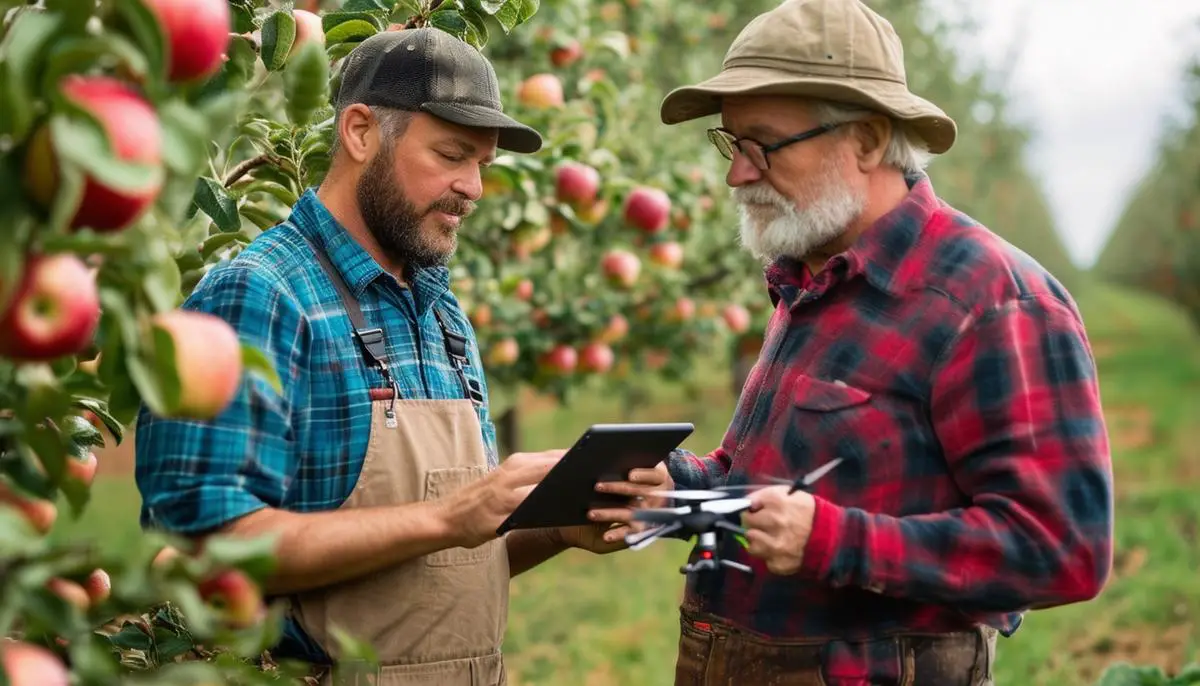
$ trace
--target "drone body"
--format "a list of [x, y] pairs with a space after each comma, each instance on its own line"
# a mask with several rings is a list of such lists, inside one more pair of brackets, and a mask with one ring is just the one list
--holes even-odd
[[[754, 571], [747, 565], [718, 557], [719, 535], [722, 531], [746, 536], [746, 530], [728, 521], [727, 516], [747, 510], [753, 502], [747, 497], [734, 497], [734, 492], [754, 490], [771, 484], [762, 485], [724, 486], [709, 490], [685, 490], [660, 492], [655, 495], [689, 502], [679, 507], [642, 509], [634, 511], [633, 520], [659, 525], [658, 527], [627, 535], [625, 539], [631, 550], [638, 550], [669, 534], [681, 534], [688, 539], [698, 538], [695, 548], [696, 559], [682, 566], [679, 571], [684, 574], [718, 570], [723, 566], [751, 575]], [[837, 466], [843, 459], [837, 458], [795, 481], [772, 480], [776, 483], [791, 484], [791, 491], [805, 488]]]

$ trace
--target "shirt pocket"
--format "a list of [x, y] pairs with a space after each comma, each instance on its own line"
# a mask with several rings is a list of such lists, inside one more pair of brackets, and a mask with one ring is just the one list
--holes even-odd
[[794, 376], [788, 392], [790, 401], [781, 448], [797, 477], [839, 457], [844, 460], [829, 474], [814, 484], [809, 490], [830, 498], [839, 505], [885, 511], [899, 506], [904, 487], [904, 468], [900, 432], [902, 424], [893, 415], [881, 408], [880, 400], [870, 391], [839, 380], [829, 381], [805, 375]]

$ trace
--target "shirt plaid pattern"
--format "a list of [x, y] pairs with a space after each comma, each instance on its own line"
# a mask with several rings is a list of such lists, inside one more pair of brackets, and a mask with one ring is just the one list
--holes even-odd
[[[466, 397], [447, 355], [444, 339], [431, 308], [436, 303], [450, 330], [468, 337], [469, 376], [478, 381], [486, 399], [487, 390], [474, 331], [449, 287], [449, 273], [445, 268], [423, 269], [405, 289], [345, 232], [310, 189], [301, 197], [287, 221], [263, 233], [232, 260], [213, 269], [199, 283], [182, 307], [212, 313], [231, 323], [242, 341], [261, 349], [273, 363], [282, 381], [283, 394], [277, 394], [257, 376], [246, 375], [231, 406], [210, 422], [155, 417], [143, 406], [136, 426], [136, 478], [143, 498], [142, 525], [184, 533], [205, 532], [265, 506], [307, 512], [337, 508], [354, 488], [367, 447], [372, 413], [369, 388], [388, 388], [377, 368], [367, 367], [339, 295], [315, 259], [306, 237], [325, 252], [359, 302], [368, 326], [384, 329], [389, 365], [403, 398], [458, 399]], [[485, 404], [478, 411], [487, 455], [494, 464], [496, 457], [495, 432]]]
[[767, 475], [793, 479], [839, 456], [845, 461], [812, 486], [817, 510], [799, 573], [776, 577], [728, 536], [719, 554], [752, 566], [754, 576], [724, 569], [704, 588], [689, 580], [686, 605], [722, 616], [734, 624], [772, 637], [830, 638], [829, 667], [841, 674], [887, 674], [896, 653], [860, 641], [904, 631], [944, 632], [988, 624], [1007, 636], [1017, 629], [1025, 610], [1085, 600], [1099, 593], [1111, 566], [1113, 514], [1110, 457], [1094, 362], [1079, 313], [1068, 293], [1033, 260], [937, 198], [928, 177], [910, 178], [911, 192], [901, 206], [878, 222], [853, 248], [836, 257], [815, 277], [801, 264], [781, 261], [766, 269], [767, 288], [776, 304], [762, 348], [720, 447], [704, 457], [677, 450], [668, 466], [681, 489], [764, 482]]

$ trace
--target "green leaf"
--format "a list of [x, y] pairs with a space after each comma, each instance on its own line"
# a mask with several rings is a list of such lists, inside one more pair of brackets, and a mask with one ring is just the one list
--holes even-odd
[[329, 64], [324, 49], [316, 42], [308, 42], [290, 60], [284, 73], [284, 92], [288, 117], [293, 124], [300, 126], [308, 124], [314, 113], [327, 103], [329, 95]]
[[7, 123], [0, 128], [0, 133], [6, 133], [22, 139], [28, 132], [34, 121], [33, 104], [37, 99], [32, 78], [40, 71], [40, 60], [45, 58], [46, 52], [45, 48], [62, 26], [61, 15], [47, 13], [28, 8], [21, 12], [8, 28], [0, 47], [0, 97], [4, 102], [1, 112], [8, 115], [0, 118]]
[[263, 378], [276, 393], [282, 393], [282, 387], [280, 379], [270, 359], [259, 349], [244, 342], [241, 346], [243, 373], [254, 373]]
[[163, 160], [168, 169], [180, 175], [194, 175], [203, 167], [207, 157], [206, 149], [209, 138], [208, 122], [199, 112], [177, 99], [173, 99], [158, 107], [158, 113], [163, 131]]
[[112, 28], [133, 38], [144, 54], [152, 74], [159, 80], [165, 79], [167, 67], [166, 52], [166, 40], [161, 27], [155, 16], [142, 0], [113, 0], [117, 15]]
[[208, 177], [199, 177], [196, 181], [193, 201], [199, 209], [209, 216], [222, 232], [234, 232], [240, 230], [241, 223], [236, 202], [220, 182]]
[[327, 43], [332, 42], [329, 35], [331, 31], [342, 24], [357, 21], [362, 21], [370, 24], [378, 30], [387, 28], [386, 13], [362, 11], [350, 11], [342, 10], [327, 13], [322, 16], [322, 27], [325, 34]]
[[108, 640], [116, 647], [127, 650], [136, 650], [149, 651], [153, 648], [154, 642], [151, 636], [146, 634], [138, 625], [131, 622], [125, 625], [121, 630], [114, 634], [108, 636]]
[[377, 33], [379, 29], [375, 23], [361, 19], [352, 19], [340, 23], [327, 32], [326, 36], [327, 44], [333, 44], [350, 41], [361, 41]]
[[53, 146], [61, 158], [77, 166], [94, 179], [111, 188], [128, 192], [136, 192], [157, 186], [163, 180], [163, 168], [157, 165], [133, 162], [117, 159], [102, 128], [94, 118], [80, 110], [79, 116], [55, 115], [50, 121]]
[[296, 37], [296, 23], [294, 17], [289, 11], [277, 10], [269, 16], [262, 26], [260, 35], [262, 42], [260, 55], [266, 68], [271, 71], [277, 71], [283, 68], [288, 60], [288, 56]]
[[74, 36], [61, 40], [47, 54], [45, 71], [42, 76], [42, 88], [47, 91], [56, 89], [61, 80], [68, 74], [86, 72], [97, 62], [112, 62], [129, 73], [132, 78], [139, 80], [149, 75], [150, 65], [140, 48], [123, 35], [112, 32], [94, 36]]
[[298, 198], [292, 190], [274, 181], [256, 179], [247, 185], [242, 192], [243, 198], [253, 193], [264, 193], [273, 197], [289, 208], [297, 202]]
[[520, 22], [521, 8], [521, 0], [509, 0], [493, 15], [506, 35], [510, 33]]
[[122, 441], [124, 430], [122, 424], [116, 420], [108, 410], [106, 403], [93, 398], [80, 397], [74, 400], [74, 406], [89, 410], [95, 414], [105, 426], [112, 435], [118, 444]]
[[255, 0], [229, 0], [229, 4], [232, 16], [233, 33], [249, 33], [259, 28], [255, 21], [255, 10], [258, 4]]
[[171, 662], [177, 657], [186, 653], [194, 648], [195, 644], [186, 638], [163, 628], [155, 628], [155, 635], [156, 651], [161, 662]]
[[490, 16], [497, 14], [504, 6], [508, 0], [466, 0], [465, 5], [468, 10], [475, 10]]
[[460, 38], [465, 38], [468, 28], [468, 23], [457, 10], [449, 9], [439, 9], [432, 13], [429, 19], [429, 24], [454, 36]]
[[217, 567], [235, 567], [241, 569], [259, 582], [273, 571], [275, 566], [274, 558], [277, 537], [273, 535], [262, 535], [253, 537], [215, 536], [205, 540], [204, 557], [215, 563]]
[[[405, 19], [413, 17], [411, 16], [423, 15], [425, 8], [425, 3], [421, 0], [398, 0], [395, 8], [391, 16], [396, 19], [404, 18]], [[402, 17], [396, 14], [402, 10], [408, 13]]]
[[143, 279], [142, 290], [153, 306], [155, 310], [161, 312], [175, 308], [178, 304], [181, 287], [181, 273], [175, 260], [160, 258], [153, 261], [147, 269]]
[[243, 230], [238, 232], [224, 233], [214, 234], [203, 242], [200, 249], [200, 255], [203, 259], [206, 264], [210, 257], [223, 247], [230, 243], [237, 242], [244, 245], [249, 243], [251, 239]]
[[510, 2], [515, 2], [520, 4], [519, 17], [519, 22], [524, 23], [530, 20], [540, 10], [540, 0], [510, 0]]
[[468, 24], [465, 40], [474, 47], [481, 50], [487, 45], [490, 35], [484, 15], [474, 11], [465, 11], [462, 15]]
[[382, 0], [347, 0], [342, 7], [343, 10], [350, 12], [386, 12], [390, 10], [390, 4]]

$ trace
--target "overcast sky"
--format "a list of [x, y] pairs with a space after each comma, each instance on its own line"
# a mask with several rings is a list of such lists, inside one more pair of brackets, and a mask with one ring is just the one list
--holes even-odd
[[[979, 0], [969, 3], [969, 12], [980, 21], [978, 38], [960, 46], [968, 54], [998, 66], [1004, 62], [1015, 45], [1020, 50], [1010, 86], [1016, 113], [1036, 128], [1030, 159], [1048, 194], [1064, 241], [1075, 262], [1089, 266], [1101, 249], [1133, 185], [1149, 165], [1164, 117], [1182, 107], [1181, 77], [1188, 58], [1200, 51], [1200, 0]], [[933, 0], [955, 13], [962, 0]]]

